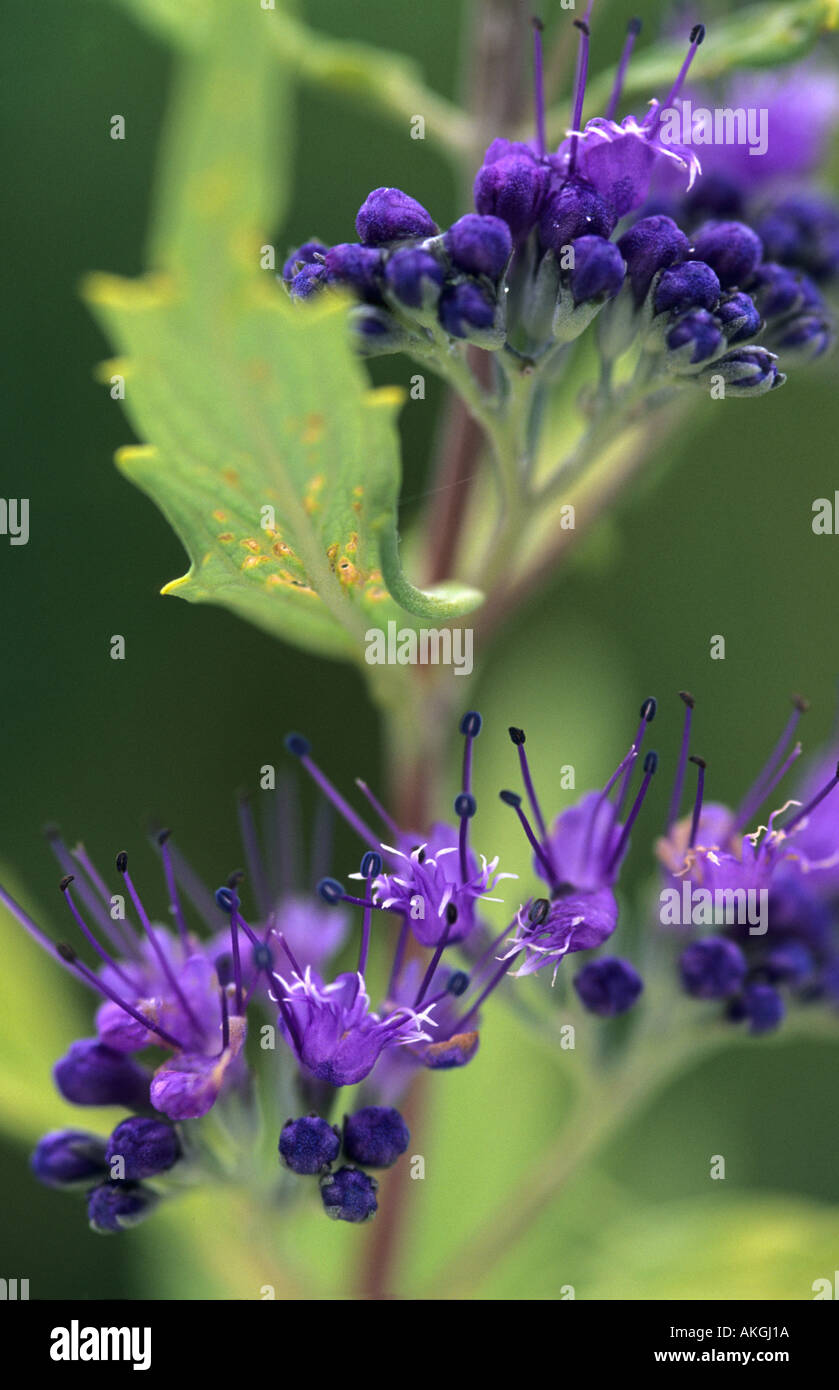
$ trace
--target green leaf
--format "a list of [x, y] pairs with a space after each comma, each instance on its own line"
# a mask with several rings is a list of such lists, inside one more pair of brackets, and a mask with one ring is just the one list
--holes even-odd
[[[822, 33], [839, 27], [839, 3], [835, 0], [794, 0], [786, 4], [758, 4], [739, 9], [709, 24], [706, 38], [695, 62], [691, 75], [703, 83], [720, 79], [736, 69], [747, 67], [768, 67], [792, 61], [807, 54]], [[662, 98], [673, 82], [685, 52], [687, 32], [682, 42], [669, 40], [654, 43], [632, 59], [623, 88], [623, 101], [637, 97], [648, 99], [656, 95]], [[614, 72], [610, 70], [599, 74], [588, 83], [586, 97], [586, 111], [597, 114], [605, 107], [614, 79]], [[569, 120], [568, 102], [548, 113], [548, 124], [552, 138], [562, 139]]]
[[217, 0], [207, 10], [211, 32], [198, 47], [181, 53], [151, 241], [152, 274], [134, 282], [97, 274], [86, 281], [85, 296], [120, 356], [103, 367], [104, 378], [124, 377], [126, 412], [142, 445], [122, 449], [116, 458], [121, 470], [157, 504], [184, 543], [190, 562], [189, 572], [163, 589], [191, 601], [220, 603], [270, 633], [322, 654], [360, 659], [367, 629], [410, 614], [444, 620], [472, 608], [481, 598], [474, 590], [445, 587], [425, 593], [412, 587], [398, 568], [396, 521], [400, 468], [395, 416], [400, 397], [394, 390], [371, 391], [364, 367], [351, 349], [344, 302], [336, 297], [318, 305], [292, 305], [277, 284], [265, 230], [278, 218], [277, 147], [292, 145], [277, 105], [278, 70], [266, 36], [280, 11], [243, 10], [231, 0]]

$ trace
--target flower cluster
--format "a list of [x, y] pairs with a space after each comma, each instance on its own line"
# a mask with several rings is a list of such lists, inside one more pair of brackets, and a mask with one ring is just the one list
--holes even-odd
[[445, 372], [460, 339], [500, 354], [504, 369], [551, 372], [562, 363], [564, 350], [600, 314], [597, 343], [607, 377], [627, 351], [636, 356], [635, 389], [642, 394], [675, 383], [716, 389], [720, 396], [759, 396], [785, 382], [777, 357], [805, 360], [821, 355], [833, 342], [832, 316], [814, 278], [828, 279], [839, 265], [839, 209], [807, 192], [757, 210], [740, 192], [734, 168], [725, 173], [730, 146], [715, 147], [716, 167], [707, 180], [692, 142], [681, 146], [671, 139], [664, 116], [680, 109], [685, 81], [706, 30], [695, 24], [685, 59], [666, 98], [651, 101], [646, 116], [616, 119], [624, 79], [641, 22], [632, 20], [606, 113], [582, 124], [590, 40], [591, 2], [583, 20], [575, 20], [580, 44], [570, 130], [555, 152], [546, 148], [540, 25], [535, 22], [536, 138], [532, 143], [495, 138], [474, 181], [474, 209], [442, 232], [424, 207], [399, 188], [377, 188], [364, 201], [355, 223], [360, 242], [332, 246], [310, 240], [290, 254], [281, 275], [293, 299], [306, 300], [332, 286], [345, 288], [359, 303], [352, 313], [358, 348], [368, 355], [404, 350]]
[[[314, 762], [307, 739], [289, 734], [287, 748], [365, 845], [354, 893], [331, 877], [320, 877], [317, 895], [306, 896], [277, 877], [289, 828], [279, 816], [271, 852], [264, 855], [247, 801], [240, 806], [243, 838], [258, 917], [249, 922], [239, 897], [244, 873], [237, 870], [212, 894], [163, 830], [154, 835], [166, 883], [170, 926], [151, 920], [123, 852], [115, 859], [124, 892], [113, 895], [82, 846], [70, 850], [55, 831], [49, 837], [64, 872], [59, 888], [70, 917], [95, 962], [89, 965], [70, 944], [52, 941], [2, 887], [0, 900], [32, 936], [99, 999], [95, 1036], [76, 1041], [54, 1067], [55, 1085], [66, 1100], [83, 1107], [117, 1106], [129, 1112], [107, 1140], [79, 1129], [45, 1135], [32, 1158], [35, 1175], [48, 1184], [87, 1191], [90, 1225], [99, 1232], [119, 1231], [143, 1219], [174, 1184], [201, 1171], [212, 1145], [200, 1122], [217, 1106], [234, 1132], [237, 1115], [256, 1106], [255, 1063], [245, 1052], [249, 1025], [258, 1020], [259, 1060], [277, 1062], [275, 1036], [294, 1070], [296, 1094], [309, 1105], [279, 1131], [279, 1158], [288, 1173], [318, 1179], [323, 1208], [333, 1218], [359, 1223], [376, 1212], [376, 1181], [367, 1170], [391, 1166], [407, 1148], [410, 1134], [395, 1104], [418, 1068], [445, 1071], [467, 1065], [478, 1051], [481, 1009], [510, 973], [527, 975], [572, 953], [601, 947], [617, 926], [616, 881], [655, 768], [656, 754], [646, 754], [640, 786], [630, 802], [631, 777], [656, 703], [646, 700], [634, 741], [603, 789], [586, 793], [548, 828], [533, 782], [522, 729], [510, 730], [535, 828], [517, 792], [503, 791], [534, 851], [534, 868], [550, 894], [523, 903], [499, 936], [488, 930], [480, 909], [511, 876], [471, 846], [470, 831], [478, 807], [472, 789], [473, 748], [483, 723], [473, 710], [461, 722], [464, 750], [454, 823], [435, 823], [425, 837], [399, 828], [364, 784], [358, 783], [386, 827], [386, 840], [370, 828]], [[609, 956], [584, 965], [573, 982], [584, 1008], [601, 1017], [623, 1012], [637, 1000], [643, 983], [628, 962]], [[352, 969], [334, 968], [349, 926], [349, 909], [361, 911], [360, 943]], [[329, 1117], [341, 1088], [360, 1085], [358, 1100], [338, 1130]], [[374, 1006], [372, 980], [380, 978], [389, 919], [396, 929], [386, 981]], [[191, 930], [188, 907], [203, 920], [202, 932]]]
[[[735, 811], [704, 798], [706, 762], [689, 752], [694, 698], [684, 691], [686, 711], [681, 753], [672, 799], [668, 832], [656, 846], [664, 877], [661, 919], [667, 925], [714, 927], [713, 933], [698, 935], [680, 952], [679, 967], [682, 987], [692, 998], [721, 1001], [728, 1020], [746, 1022], [751, 1033], [766, 1033], [778, 1027], [784, 1017], [787, 997], [801, 1003], [817, 1000], [839, 1003], [839, 933], [836, 929], [839, 888], [839, 799], [830, 796], [839, 783], [837, 762], [820, 763], [803, 785], [801, 798], [786, 801], [753, 830], [746, 830], [801, 753], [801, 745], [792, 741], [807, 703], [796, 697], [791, 717], [764, 768]], [[697, 789], [691, 815], [677, 819], [687, 760], [697, 766]]]

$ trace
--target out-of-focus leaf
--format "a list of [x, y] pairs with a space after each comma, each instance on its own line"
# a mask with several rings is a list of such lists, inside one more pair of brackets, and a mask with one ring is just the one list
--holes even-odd
[[[785, 4], [759, 4], [737, 9], [709, 24], [707, 34], [692, 72], [692, 79], [704, 83], [722, 78], [737, 69], [768, 67], [792, 61], [806, 55], [822, 33], [839, 27], [839, 0], [792, 0]], [[686, 32], [683, 42], [668, 40], [655, 43], [634, 57], [629, 67], [623, 89], [623, 103], [635, 98], [663, 97], [672, 84], [685, 53]], [[601, 113], [608, 99], [615, 73], [610, 70], [597, 75], [587, 84], [586, 111], [592, 114]], [[560, 139], [568, 126], [569, 115], [567, 102], [547, 115], [551, 138]]]

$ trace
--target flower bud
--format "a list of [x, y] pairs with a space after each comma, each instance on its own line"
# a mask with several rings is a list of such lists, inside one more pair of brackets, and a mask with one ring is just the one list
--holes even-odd
[[833, 325], [827, 317], [817, 314], [809, 314], [796, 317], [786, 323], [782, 327], [772, 338], [772, 345], [786, 356], [793, 355], [800, 361], [810, 361], [824, 354], [833, 344], [835, 337]]
[[615, 218], [604, 201], [590, 184], [579, 178], [569, 177], [547, 196], [539, 218], [540, 239], [544, 248], [553, 250], [559, 256], [562, 248], [584, 235], [609, 236], [615, 224]]
[[382, 268], [382, 255], [378, 250], [353, 243], [344, 243], [331, 248], [326, 254], [324, 262], [327, 283], [348, 287], [361, 299], [371, 303], [381, 303], [380, 283]]
[[304, 243], [290, 254], [284, 264], [282, 271], [282, 279], [286, 284], [290, 284], [302, 267], [307, 265], [320, 264], [327, 250], [325, 244], [316, 239]]
[[325, 1211], [332, 1219], [358, 1223], [371, 1219], [375, 1214], [378, 1205], [376, 1199], [377, 1181], [361, 1170], [346, 1166], [321, 1179], [320, 1190]]
[[151, 1213], [158, 1201], [156, 1194], [136, 1183], [120, 1182], [108, 1182], [94, 1188], [88, 1197], [88, 1217], [91, 1228], [98, 1233], [110, 1234], [135, 1226]]
[[747, 346], [734, 349], [705, 367], [702, 374], [706, 378], [712, 374], [721, 376], [725, 384], [726, 395], [747, 396], [759, 396], [785, 383], [786, 377], [778, 368], [776, 355], [759, 346]]
[[752, 984], [746, 988], [741, 996], [731, 1002], [727, 1013], [731, 1021], [738, 1022], [745, 1020], [751, 1033], [757, 1035], [773, 1031], [779, 1026], [785, 1015], [784, 1001], [776, 989], [767, 984]]
[[292, 298], [303, 300], [309, 298], [327, 284], [327, 274], [325, 266], [320, 263], [304, 264], [290, 281], [289, 291]]
[[360, 209], [356, 221], [356, 228], [359, 238], [366, 247], [375, 247], [410, 238], [422, 238], [435, 235], [438, 229], [430, 215], [414, 198], [396, 188], [382, 187], [371, 192]]
[[753, 339], [761, 330], [763, 326], [761, 315], [750, 295], [738, 290], [725, 295], [714, 311], [714, 315], [729, 343], [747, 342]]
[[481, 286], [474, 282], [465, 281], [446, 286], [440, 298], [439, 317], [442, 327], [453, 337], [478, 340], [489, 335], [494, 336], [496, 307]]
[[52, 1187], [67, 1188], [81, 1185], [90, 1186], [91, 1181], [103, 1178], [107, 1172], [105, 1160], [106, 1147], [105, 1142], [101, 1137], [85, 1132], [67, 1129], [48, 1133], [38, 1143], [30, 1159], [30, 1165], [34, 1174], [40, 1182]]
[[502, 275], [512, 252], [512, 237], [508, 224], [499, 217], [489, 215], [467, 214], [452, 225], [443, 237], [444, 245], [455, 268], [472, 275], [485, 275], [494, 280]]
[[403, 305], [413, 309], [432, 307], [437, 302], [444, 277], [443, 268], [433, 255], [418, 248], [407, 247], [397, 251], [388, 258], [385, 268], [385, 281], [390, 294]]
[[724, 336], [714, 315], [703, 309], [695, 309], [681, 316], [667, 332], [666, 341], [668, 352], [668, 368], [678, 371], [688, 366], [705, 362], [714, 357], [724, 345]]
[[281, 1132], [278, 1146], [281, 1159], [289, 1169], [299, 1175], [316, 1175], [335, 1161], [340, 1151], [340, 1137], [337, 1129], [315, 1114], [287, 1121]]
[[643, 982], [639, 974], [628, 961], [615, 957], [604, 957], [587, 963], [574, 978], [574, 987], [582, 1003], [587, 1010], [601, 1017], [611, 1017], [624, 1013], [634, 1005], [643, 990]]
[[409, 1131], [399, 1111], [391, 1107], [377, 1106], [367, 1106], [345, 1118], [343, 1136], [345, 1156], [352, 1162], [375, 1168], [386, 1168], [392, 1166], [407, 1148], [410, 1138]]
[[683, 987], [689, 996], [700, 999], [720, 999], [734, 994], [741, 988], [746, 972], [746, 962], [742, 952], [736, 944], [722, 937], [706, 937], [689, 945], [680, 956], [679, 967]]
[[144, 1108], [149, 1105], [149, 1078], [148, 1073], [126, 1056], [93, 1039], [83, 1039], [73, 1043], [65, 1057], [56, 1062], [53, 1072], [54, 1081], [59, 1091], [66, 1100], [82, 1105], [120, 1105], [130, 1109]]
[[575, 306], [583, 302], [606, 300], [617, 294], [623, 283], [625, 272], [625, 264], [618, 246], [603, 237], [592, 235], [578, 237], [573, 244], [574, 266], [569, 275], [570, 286]]
[[688, 238], [670, 217], [658, 215], [640, 219], [619, 238], [617, 245], [625, 261], [636, 306], [640, 306], [648, 292], [653, 278], [658, 272], [686, 259], [690, 246]]
[[694, 234], [691, 254], [693, 259], [710, 265], [716, 274], [722, 287], [726, 289], [746, 285], [763, 258], [763, 247], [760, 237], [748, 226], [741, 222], [708, 222]]
[[478, 214], [495, 216], [507, 223], [514, 242], [522, 242], [536, 224], [549, 180], [549, 169], [534, 159], [531, 151], [524, 154], [512, 153], [486, 162], [478, 171], [474, 184], [474, 201]]
[[665, 270], [659, 278], [654, 291], [654, 307], [656, 313], [668, 312], [682, 313], [694, 308], [714, 309], [720, 297], [720, 282], [713, 269], [702, 261], [694, 260]]
[[122, 1159], [124, 1167], [122, 1177], [131, 1180], [139, 1180], [152, 1177], [168, 1170], [176, 1163], [181, 1153], [180, 1144], [174, 1127], [153, 1117], [129, 1117], [117, 1126], [108, 1140], [106, 1157], [109, 1168], [116, 1159]]

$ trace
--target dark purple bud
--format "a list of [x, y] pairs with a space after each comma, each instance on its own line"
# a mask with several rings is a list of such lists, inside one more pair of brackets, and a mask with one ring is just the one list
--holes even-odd
[[321, 1195], [325, 1211], [332, 1219], [358, 1223], [371, 1219], [377, 1210], [376, 1190], [378, 1185], [375, 1180], [361, 1170], [350, 1167], [343, 1167], [320, 1180]]
[[407, 1148], [410, 1137], [409, 1131], [399, 1111], [391, 1107], [377, 1106], [367, 1106], [345, 1118], [343, 1137], [345, 1155], [351, 1162], [374, 1168], [386, 1168], [392, 1166]]
[[750, 1033], [757, 1035], [773, 1031], [779, 1026], [785, 1016], [785, 1005], [779, 992], [769, 984], [754, 984], [747, 987], [740, 998], [734, 1000], [729, 1008], [729, 1017], [734, 1021], [747, 1021]]
[[737, 217], [741, 212], [743, 204], [742, 194], [735, 180], [725, 174], [713, 171], [702, 174], [685, 198], [685, 204], [691, 219], [700, 217], [729, 218]]
[[768, 322], [803, 307], [810, 285], [800, 272], [768, 261], [758, 268], [749, 286], [749, 292], [764, 319]]
[[294, 276], [289, 285], [290, 294], [293, 299], [306, 299], [325, 287], [328, 282], [326, 268], [322, 263], [304, 265]]
[[462, 282], [446, 286], [441, 296], [439, 306], [439, 319], [446, 332], [456, 338], [468, 338], [493, 327], [495, 318], [495, 305], [477, 283]]
[[763, 246], [760, 238], [752, 228], [741, 222], [729, 221], [707, 223], [697, 231], [692, 239], [692, 259], [709, 264], [716, 274], [722, 287], [727, 289], [746, 285], [763, 258]]
[[734, 994], [741, 988], [746, 972], [746, 962], [742, 952], [736, 944], [722, 937], [707, 937], [688, 946], [680, 957], [679, 966], [683, 987], [692, 998], [715, 999], [724, 998]]
[[380, 281], [382, 269], [382, 256], [378, 250], [353, 243], [343, 243], [331, 248], [325, 255], [325, 272], [328, 283], [347, 287], [361, 299], [371, 303], [381, 303]]
[[643, 981], [632, 965], [626, 960], [616, 957], [606, 957], [589, 962], [574, 978], [573, 983], [580, 1000], [588, 1011], [602, 1017], [613, 1017], [630, 1009], [638, 999], [643, 989]]
[[625, 261], [636, 305], [640, 306], [648, 292], [653, 278], [659, 271], [685, 260], [690, 247], [689, 239], [669, 216], [658, 215], [646, 217], [638, 221], [618, 239], [617, 246]]
[[176, 1163], [181, 1154], [181, 1148], [175, 1129], [164, 1121], [149, 1117], [134, 1116], [127, 1119], [117, 1126], [108, 1140], [106, 1157], [112, 1176], [114, 1161], [121, 1158], [124, 1166], [121, 1177], [130, 1180], [139, 1180], [152, 1177], [168, 1170]]
[[725, 385], [726, 393], [741, 396], [761, 395], [784, 384], [786, 377], [778, 368], [776, 355], [757, 345], [736, 348], [717, 359], [704, 369], [704, 375], [720, 375]]
[[549, 183], [549, 170], [529, 153], [509, 153], [489, 160], [479, 169], [474, 182], [474, 201], [478, 214], [500, 218], [507, 224], [514, 242], [518, 243], [524, 240], [537, 222], [541, 205]]
[[289, 285], [298, 272], [303, 266], [321, 263], [327, 248], [320, 240], [312, 240], [304, 243], [290, 254], [283, 267], [282, 274], [282, 280]]
[[654, 294], [655, 313], [670, 311], [681, 314], [692, 308], [714, 309], [720, 297], [720, 284], [717, 276], [711, 267], [700, 261], [690, 261], [664, 271], [658, 283]]
[[780, 352], [795, 353], [800, 359], [810, 361], [822, 355], [831, 348], [835, 339], [835, 332], [832, 324], [825, 316], [815, 314], [797, 316], [782, 327], [779, 333], [773, 336], [773, 344]]
[[409, 238], [422, 238], [434, 236], [439, 230], [430, 215], [421, 204], [404, 192], [396, 188], [382, 187], [370, 193], [360, 208], [356, 221], [356, 229], [360, 239], [366, 247], [374, 247]]
[[704, 309], [691, 310], [679, 319], [668, 331], [666, 339], [667, 347], [671, 352], [691, 347], [689, 354], [685, 353], [690, 363], [694, 364], [706, 361], [718, 353], [724, 342], [723, 334], [714, 316]]
[[351, 310], [350, 325], [355, 338], [354, 346], [362, 356], [373, 356], [398, 351], [408, 342], [408, 335], [402, 328], [395, 317], [384, 309], [373, 305], [363, 305]]
[[756, 228], [764, 241], [766, 258], [802, 268], [819, 280], [834, 275], [839, 267], [839, 208], [831, 199], [810, 192], [791, 195], [771, 210], [757, 223]]
[[337, 1129], [317, 1115], [310, 1115], [294, 1120], [289, 1120], [284, 1126], [279, 1139], [279, 1154], [284, 1164], [295, 1174], [313, 1176], [319, 1174], [337, 1158], [340, 1150], [340, 1138]]
[[815, 962], [811, 951], [802, 943], [792, 940], [771, 950], [766, 957], [766, 967], [772, 981], [783, 981], [789, 984], [798, 985], [809, 979], [815, 973]]
[[458, 220], [444, 235], [444, 244], [454, 266], [460, 270], [473, 275], [485, 275], [492, 279], [498, 279], [503, 272], [512, 253], [512, 235], [507, 222], [496, 216], [489, 215], [467, 214]]
[[38, 1143], [30, 1159], [31, 1169], [40, 1182], [52, 1187], [65, 1188], [81, 1185], [90, 1186], [91, 1182], [105, 1177], [107, 1173], [105, 1160], [106, 1144], [101, 1137], [85, 1132], [67, 1129], [48, 1133]]
[[455, 997], [459, 997], [465, 993], [469, 986], [470, 978], [466, 972], [462, 971], [454, 971], [450, 976], [446, 985], [446, 991]]
[[120, 1105], [132, 1110], [149, 1106], [149, 1075], [124, 1054], [114, 1050], [94, 1039], [83, 1039], [73, 1043], [65, 1057], [57, 1062], [53, 1071], [54, 1082], [65, 1100], [81, 1105]]
[[408, 307], [418, 309], [436, 302], [444, 277], [443, 268], [432, 254], [416, 248], [407, 247], [397, 251], [388, 258], [385, 268], [385, 279], [388, 288], [395, 298]]
[[91, 1228], [98, 1233], [110, 1234], [135, 1226], [149, 1215], [157, 1204], [158, 1198], [153, 1192], [136, 1183], [108, 1182], [93, 1189], [88, 1198], [88, 1217]]
[[617, 220], [602, 198], [587, 181], [570, 176], [547, 196], [539, 218], [540, 237], [543, 246], [559, 256], [563, 248], [583, 236], [592, 235], [609, 238]]
[[573, 244], [574, 266], [569, 275], [570, 286], [575, 305], [585, 302], [604, 300], [617, 294], [624, 282], [625, 266], [620, 250], [613, 242], [596, 235], [579, 237]]
[[753, 339], [763, 327], [763, 321], [760, 313], [750, 295], [738, 290], [723, 297], [714, 312], [715, 318], [720, 324], [724, 334], [729, 343], [747, 342]]

